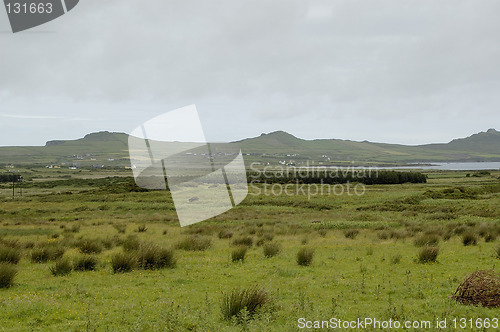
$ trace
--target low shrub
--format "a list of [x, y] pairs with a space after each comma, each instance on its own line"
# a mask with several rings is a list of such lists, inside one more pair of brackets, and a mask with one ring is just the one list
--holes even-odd
[[418, 262], [422, 263], [426, 263], [435, 262], [439, 253], [439, 247], [426, 245], [419, 251], [418, 258]]
[[114, 273], [120, 273], [129, 272], [133, 270], [136, 266], [136, 256], [130, 253], [125, 252], [123, 253], [118, 253], [112, 256], [111, 260], [111, 264], [113, 272]]
[[269, 242], [269, 243], [264, 244], [263, 249], [264, 255], [266, 258], [270, 258], [275, 256], [279, 254], [281, 250], [281, 246], [277, 243], [273, 242]]
[[303, 266], [309, 266], [312, 262], [314, 254], [314, 249], [310, 248], [301, 248], [298, 252], [296, 258], [298, 265]]
[[234, 289], [230, 294], [226, 294], [222, 299], [221, 308], [222, 317], [226, 320], [230, 320], [234, 317], [236, 317], [238, 322], [242, 322], [238, 318], [243, 310], [245, 309], [251, 319], [259, 309], [271, 302], [270, 296], [264, 288], [251, 287], [246, 289]]
[[232, 262], [236, 262], [240, 261], [243, 262], [248, 249], [248, 247], [244, 246], [239, 247], [234, 249], [233, 250], [231, 254], [231, 258]]
[[16, 275], [17, 275], [17, 270], [12, 264], [4, 263], [0, 263], [0, 288], [8, 288], [12, 286]]
[[0, 245], [0, 262], [15, 264], [16, 264], [20, 261], [22, 254], [20, 250], [21, 249], [16, 249], [11, 247], [3, 246], [5, 245]]
[[55, 276], [61, 276], [68, 275], [72, 270], [72, 266], [70, 261], [62, 258], [62, 259], [57, 260], [54, 266], [50, 267], [49, 268], [50, 272]]
[[176, 247], [183, 250], [190, 251], [202, 251], [206, 250], [211, 247], [212, 243], [212, 241], [210, 237], [194, 235], [192, 235], [185, 238], [178, 243]]
[[74, 261], [73, 266], [75, 271], [92, 271], [96, 269], [98, 262], [98, 260], [96, 256], [90, 255], [82, 255], [84, 256], [77, 257]]

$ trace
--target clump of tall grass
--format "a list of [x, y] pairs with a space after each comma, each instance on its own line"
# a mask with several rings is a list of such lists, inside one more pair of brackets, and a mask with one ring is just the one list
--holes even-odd
[[86, 254], [98, 254], [102, 252], [103, 248], [102, 242], [98, 239], [81, 239], [77, 241], [75, 245], [79, 249], [81, 253]]
[[256, 245], [260, 247], [261, 246], [267, 242], [269, 242], [273, 240], [274, 239], [274, 235], [270, 233], [265, 233], [257, 240]]
[[113, 227], [119, 232], [117, 233], [124, 234], [126, 233], [127, 225], [125, 224], [113, 224]]
[[22, 254], [20, 250], [21, 249], [18, 249], [2, 245], [0, 245], [0, 262], [15, 264], [16, 264], [20, 261]]
[[82, 256], [75, 258], [74, 262], [73, 263], [73, 267], [75, 271], [92, 271], [96, 269], [98, 262], [98, 260], [96, 256], [90, 255], [82, 255]]
[[264, 244], [263, 249], [264, 256], [267, 258], [270, 258], [275, 256], [279, 254], [281, 250], [281, 248], [280, 244], [274, 242], [271, 242]]
[[437, 246], [435, 245], [439, 244], [439, 236], [438, 236], [434, 234], [424, 234], [417, 238], [416, 238], [414, 242], [415, 246], [419, 247], [426, 246]]
[[44, 263], [50, 260], [56, 260], [60, 258], [64, 255], [65, 249], [61, 247], [57, 246], [48, 246], [46, 247], [42, 247], [34, 248], [31, 252], [30, 257], [32, 262], [37, 263]]
[[348, 229], [344, 231], [344, 236], [347, 238], [351, 239], [355, 239], [359, 233], [359, 230], [355, 229]]
[[49, 268], [50, 272], [55, 276], [61, 276], [68, 275], [72, 270], [72, 266], [71, 262], [67, 259], [62, 258], [58, 260], [57, 260], [54, 266], [50, 267]]
[[17, 275], [17, 270], [12, 264], [4, 263], [0, 263], [0, 288], [8, 288], [12, 286], [16, 275]]
[[462, 237], [462, 242], [464, 246], [472, 245], [476, 245], [477, 243], [477, 236], [474, 232], [470, 231], [466, 232], [465, 232]]
[[310, 248], [305, 248], [305, 247], [300, 249], [297, 253], [296, 260], [299, 266], [309, 266], [312, 262], [314, 254], [314, 249]]
[[232, 241], [232, 245], [237, 246], [246, 246], [251, 247], [253, 244], [253, 238], [249, 236], [241, 236], [237, 238], [236, 238]]
[[143, 225], [139, 225], [137, 229], [137, 232], [142, 233], [142, 232], [146, 232], [148, 228], [147, 227], [145, 224], [141, 224]]
[[165, 267], [172, 268], [176, 266], [176, 260], [174, 256], [174, 251], [170, 249], [165, 248], [152, 244], [142, 244], [139, 249], [137, 253], [137, 257], [138, 267], [144, 269], [151, 270], [165, 268]]
[[428, 263], [435, 262], [439, 253], [439, 247], [437, 246], [431, 246], [427, 245], [422, 248], [421, 249], [418, 254], [418, 262], [423, 263]]
[[206, 250], [211, 247], [212, 243], [212, 241], [210, 237], [194, 235], [193, 235], [186, 237], [178, 243], [176, 247], [183, 250], [190, 251], [202, 251]]
[[136, 266], [137, 262], [136, 256], [134, 254], [125, 252], [123, 253], [118, 253], [112, 256], [111, 260], [111, 264], [113, 272], [114, 273], [123, 273], [132, 271]]
[[74, 233], [78, 233], [80, 231], [81, 225], [76, 223], [68, 226], [64, 226], [64, 232]]
[[121, 244], [125, 252], [135, 251], [139, 249], [141, 243], [136, 235], [130, 235], [125, 239], [123, 240]]
[[500, 259], [500, 245], [498, 245], [494, 250], [495, 255], [497, 259]]
[[236, 262], [240, 261], [243, 262], [245, 258], [246, 252], [247, 254], [248, 247], [244, 246], [234, 248], [231, 254], [231, 258], [232, 262]]
[[229, 239], [233, 237], [233, 232], [225, 229], [222, 229], [218, 234], [219, 239]]
[[260, 309], [267, 304], [271, 303], [271, 299], [268, 293], [265, 289], [254, 286], [246, 289], [235, 289], [231, 291], [231, 293], [225, 295], [222, 300], [221, 307], [221, 311], [223, 319], [230, 320], [234, 317], [241, 323], [241, 316], [242, 311], [245, 311], [251, 319], [258, 311]]

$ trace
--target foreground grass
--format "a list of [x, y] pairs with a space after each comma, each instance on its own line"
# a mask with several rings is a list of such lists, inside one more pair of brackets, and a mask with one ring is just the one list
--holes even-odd
[[[498, 193], [481, 193], [479, 198], [432, 198], [428, 191], [438, 192], [458, 186], [474, 189], [499, 182], [496, 178], [467, 178], [460, 172], [432, 174], [427, 185], [372, 186], [362, 197], [338, 196], [315, 196], [309, 200], [302, 196], [249, 196], [241, 206], [202, 224], [182, 229], [177, 224], [171, 201], [161, 192], [129, 193], [111, 193], [100, 190], [70, 194], [33, 194], [14, 201], [4, 198], [0, 215], [0, 235], [4, 241], [18, 241], [23, 244], [63, 243], [73, 238], [76, 246], [67, 245], [64, 257], [72, 260], [81, 256], [78, 239], [117, 239], [114, 245], [102, 248], [95, 271], [76, 271], [55, 278], [49, 269], [54, 263], [31, 263], [29, 246], [19, 246], [22, 257], [16, 267], [18, 273], [11, 288], [0, 289], [0, 325], [5, 330], [22, 330], [117, 331], [121, 330], [226, 331], [242, 330], [297, 331], [297, 320], [301, 317], [311, 320], [369, 318], [401, 320], [432, 320], [436, 318], [498, 318], [500, 310], [462, 305], [449, 298], [465, 276], [476, 270], [494, 269], [500, 262], [495, 254], [499, 239], [487, 242], [479, 235], [476, 245], [464, 246], [461, 234], [453, 234], [445, 241], [446, 230], [463, 228], [477, 233], [482, 225], [499, 225]], [[112, 273], [111, 258], [124, 250], [121, 244], [130, 235], [135, 235], [139, 241], [151, 243], [167, 248], [176, 248], [183, 240], [201, 237], [212, 242], [205, 250], [175, 250], [176, 267], [156, 270], [137, 269], [126, 273]], [[250, 320], [225, 321], [221, 312], [222, 300], [235, 289], [254, 286], [265, 289], [272, 300], [272, 307], [264, 308]], [[414, 243], [429, 231], [438, 237], [440, 251], [435, 263], [418, 262], [419, 248]], [[243, 261], [232, 263], [233, 239], [253, 238]], [[272, 234], [272, 242], [279, 244], [279, 254], [266, 259], [263, 248], [256, 243], [267, 234]], [[314, 248], [314, 258], [309, 266], [297, 265], [297, 254], [301, 248]], [[233, 238], [218, 238], [222, 230], [234, 233]], [[359, 230], [354, 238], [345, 237], [346, 230]], [[117, 231], [117, 224], [127, 225], [125, 234]], [[81, 225], [77, 232], [67, 231], [75, 224]], [[137, 232], [140, 225], [147, 225], [147, 232]]]

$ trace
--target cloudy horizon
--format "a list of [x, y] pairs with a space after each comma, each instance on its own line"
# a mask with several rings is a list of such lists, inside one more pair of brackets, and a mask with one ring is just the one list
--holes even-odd
[[263, 1], [222, 0], [214, 3], [190, 0], [141, 2], [129, 0], [102, 2], [95, 0], [85, 0], [67, 14], [49, 23], [25, 32], [12, 35], [5, 10], [0, 8], [0, 146], [21, 145], [42, 145], [48, 140], [77, 139], [96, 131], [129, 132], [142, 123], [162, 113], [187, 105], [196, 104], [208, 141], [233, 141], [281, 130], [303, 139], [331, 138], [415, 145], [431, 143], [443, 143], [493, 128], [500, 130], [500, 41], [499, 2], [485, 0], [477, 1], [299, 1], [291, 0]]

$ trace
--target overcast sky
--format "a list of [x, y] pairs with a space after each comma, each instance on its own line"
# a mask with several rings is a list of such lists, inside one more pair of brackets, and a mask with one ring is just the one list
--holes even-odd
[[76, 139], [90, 132], [105, 130], [131, 133], [134, 128], [150, 118], [185, 105], [196, 104], [208, 139], [212, 141], [231, 141], [282, 129], [301, 138], [336, 138], [410, 144], [444, 142], [491, 128], [500, 129], [500, 1], [490, 0], [368, 1], [220, 0], [208, 1], [124, 0], [114, 1], [82, 0], [71, 12], [49, 23], [25, 32], [12, 34], [4, 8], [0, 8], [0, 145], [41, 145], [51, 139]]

